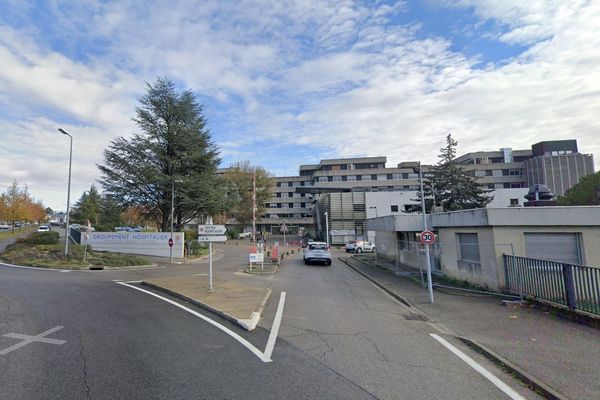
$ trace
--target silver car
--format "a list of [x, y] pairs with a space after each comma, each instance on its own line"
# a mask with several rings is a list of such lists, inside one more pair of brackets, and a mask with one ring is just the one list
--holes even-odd
[[320, 242], [310, 242], [307, 247], [304, 251], [304, 263], [308, 265], [312, 263], [322, 263], [328, 266], [330, 266], [332, 262], [331, 252], [330, 254], [329, 248], [326, 243]]

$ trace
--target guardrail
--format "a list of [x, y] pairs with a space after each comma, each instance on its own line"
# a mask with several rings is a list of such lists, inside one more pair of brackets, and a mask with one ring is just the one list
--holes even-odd
[[595, 314], [600, 315], [600, 268], [595, 267], [549, 261], [509, 255], [504, 254], [504, 261], [506, 280], [506, 288], [511, 292], [534, 297], [562, 305], [574, 310], [580, 310]]

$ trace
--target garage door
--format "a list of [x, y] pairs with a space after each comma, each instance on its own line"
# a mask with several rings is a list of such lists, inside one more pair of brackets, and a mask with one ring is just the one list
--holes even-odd
[[525, 233], [526, 256], [530, 258], [541, 259], [559, 262], [577, 264], [582, 264], [580, 246], [579, 234], [573, 233]]

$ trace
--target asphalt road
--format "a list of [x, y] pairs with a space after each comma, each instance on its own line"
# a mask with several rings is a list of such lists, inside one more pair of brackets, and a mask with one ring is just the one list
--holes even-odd
[[[75, 272], [63, 272], [15, 269], [0, 266], [0, 396], [4, 399], [240, 399], [298, 398], [369, 399], [373, 396], [302, 351], [282, 341], [277, 343], [273, 357], [276, 361], [266, 364], [229, 336], [196, 317], [160, 300], [92, 274]], [[32, 342], [7, 354], [1, 352], [22, 340], [3, 336], [9, 334], [36, 335], [59, 326], [64, 327], [50, 334], [46, 338], [67, 341], [63, 344]], [[229, 323], [230, 327], [263, 349], [267, 340], [267, 332], [262, 330], [249, 334], [240, 331]]]
[[[0, 398], [5, 399], [289, 399], [505, 399], [509, 397], [431, 337], [430, 333], [439, 333], [426, 322], [404, 319], [407, 310], [337, 260], [331, 267], [307, 266], [294, 257], [275, 276], [251, 277], [256, 284], [266, 283], [275, 291], [258, 330], [248, 333], [209, 313], [194, 309], [232, 330], [260, 349], [265, 349], [281, 290], [288, 292], [280, 332], [270, 363], [263, 362], [230, 336], [199, 318], [151, 296], [110, 281], [116, 277], [141, 276], [145, 271], [126, 272], [82, 271], [64, 272], [0, 267]], [[528, 399], [536, 396], [485, 360], [449, 339], [455, 345]], [[33, 341], [6, 354], [1, 353], [22, 342], [26, 335], [37, 335], [55, 328], [42, 339], [52, 343]], [[224, 248], [227, 255], [215, 264], [230, 264], [244, 248]], [[202, 272], [206, 265], [181, 267]], [[164, 274], [166, 269], [148, 270], [148, 274]]]

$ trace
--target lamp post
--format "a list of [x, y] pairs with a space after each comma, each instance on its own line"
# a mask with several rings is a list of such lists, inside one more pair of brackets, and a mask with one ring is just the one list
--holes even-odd
[[[171, 228], [170, 237], [171, 241], [173, 240], [174, 226], [174, 207], [175, 187], [175, 183], [181, 183], [184, 181], [180, 180], [173, 179], [172, 182], [172, 186], [171, 207]], [[173, 260], [173, 246], [170, 246], [170, 261], [172, 264]]]
[[324, 215], [325, 215], [326, 233], [326, 243], [329, 248], [329, 227], [328, 216], [328, 212], [325, 212]]
[[[423, 231], [427, 231], [428, 229], [427, 223], [425, 202], [423, 184], [423, 178], [421, 162], [419, 160], [418, 169], [420, 186], [421, 200], [422, 213], [423, 225]], [[425, 252], [427, 264], [428, 289], [429, 293], [429, 297], [430, 303], [434, 303], [432, 284], [431, 265], [429, 246], [427, 242], [425, 245]]]
[[70, 139], [69, 168], [68, 179], [67, 206], [66, 215], [65, 244], [65, 250], [64, 248], [65, 257], [68, 257], [68, 249], [70, 232], [69, 229], [70, 200], [71, 176], [72, 154], [72, 145], [73, 139], [71, 135], [61, 128], [58, 128], [58, 131], [63, 134], [68, 136]]

